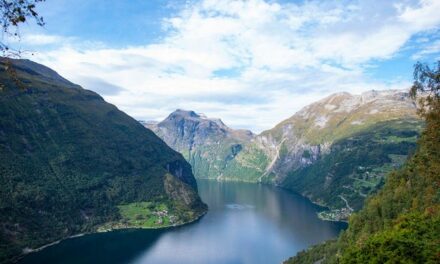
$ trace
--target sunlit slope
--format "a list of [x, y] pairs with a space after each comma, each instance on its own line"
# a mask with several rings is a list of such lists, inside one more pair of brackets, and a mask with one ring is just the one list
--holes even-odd
[[426, 128], [418, 142], [417, 150], [411, 159], [400, 169], [390, 173], [383, 187], [379, 192], [368, 199], [363, 209], [350, 218], [349, 227], [336, 241], [330, 241], [313, 247], [288, 260], [287, 263], [320, 263], [324, 264], [337, 263], [440, 263], [440, 198], [439, 194], [440, 182], [440, 113], [437, 102], [436, 108], [427, 116]]
[[405, 91], [391, 90], [387, 91], [372, 91], [357, 95], [346, 93], [337, 93], [305, 107], [290, 118], [282, 122], [273, 128], [255, 136], [249, 132], [229, 128], [218, 119], [211, 119], [191, 111], [177, 110], [160, 123], [147, 125], [173, 149], [182, 153], [191, 164], [196, 177], [223, 180], [258, 182], [280, 185], [307, 196], [316, 202], [334, 209], [348, 208], [359, 209], [367, 195], [376, 191], [381, 185], [387, 172], [402, 165], [409, 153], [414, 149], [416, 140], [423, 123], [416, 114], [416, 104]]

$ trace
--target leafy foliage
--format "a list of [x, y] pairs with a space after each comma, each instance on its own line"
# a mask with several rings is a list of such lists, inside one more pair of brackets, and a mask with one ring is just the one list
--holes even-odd
[[415, 81], [410, 91], [412, 96], [416, 97], [418, 93], [429, 93], [429, 97], [430, 97], [434, 100], [438, 100], [440, 96], [440, 61], [438, 61], [434, 68], [432, 68], [425, 64], [419, 62], [415, 65], [414, 76]]
[[438, 61], [434, 68], [429, 67], [429, 65], [423, 64], [419, 62], [415, 65], [414, 76], [415, 81], [410, 91], [412, 97], [416, 98], [419, 93], [426, 96], [419, 96], [419, 104], [423, 107], [420, 107], [419, 112], [422, 116], [427, 117], [427, 115], [435, 113], [435, 111], [431, 112], [432, 109], [439, 108], [440, 100], [440, 61]]
[[430, 215], [428, 211], [426, 214], [417, 213], [405, 214], [400, 216], [392, 227], [376, 233], [371, 236], [361, 244], [349, 247], [345, 251], [341, 259], [341, 263], [431, 263], [437, 263], [440, 259], [438, 255], [440, 251], [440, 239], [438, 235], [440, 234], [440, 215]]
[[[46, 1], [44, 0], [0, 0], [0, 25], [4, 34], [18, 36], [17, 27], [22, 23], [26, 22], [30, 18], [34, 18], [38, 26], [42, 26], [45, 24], [43, 18], [37, 13], [36, 8], [37, 4]], [[4, 42], [0, 42], [0, 51], [5, 55], [9, 55], [8, 53], [10, 49]], [[16, 29], [15, 31], [11, 31], [11, 27]]]

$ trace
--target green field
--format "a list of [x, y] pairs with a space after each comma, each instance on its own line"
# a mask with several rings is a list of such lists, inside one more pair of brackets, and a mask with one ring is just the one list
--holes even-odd
[[104, 231], [112, 229], [129, 228], [158, 228], [181, 224], [183, 220], [175, 212], [174, 206], [170, 203], [164, 202], [136, 202], [117, 206], [121, 217], [119, 221], [108, 223], [99, 228], [100, 231]]
[[175, 216], [171, 215], [169, 211], [169, 207], [164, 203], [140, 202], [138, 203], [132, 203], [118, 206], [120, 213], [122, 217], [122, 222], [134, 227], [148, 228], [166, 226], [173, 224], [173, 221], [176, 221]]

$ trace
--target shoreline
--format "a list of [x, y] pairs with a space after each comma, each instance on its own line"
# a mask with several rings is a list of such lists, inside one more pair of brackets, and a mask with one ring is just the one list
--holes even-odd
[[[208, 210], [207, 210], [193, 219], [183, 223], [170, 225], [166, 226], [152, 227], [141, 227], [137, 226], [127, 227], [117, 227], [108, 229], [104, 229], [98, 230], [94, 232], [88, 233], [84, 233], [87, 234], [91, 234], [104, 233], [121, 230], [128, 229], [150, 230], [152, 230], [167, 229], [181, 227], [195, 222], [202, 218], [202, 217], [208, 213]], [[78, 236], [83, 236], [80, 234], [78, 234]]]
[[69, 239], [81, 237], [87, 235], [103, 233], [111, 232], [121, 230], [127, 230], [129, 229], [134, 230], [138, 229], [139, 230], [150, 230], [169, 229], [182, 227], [193, 223], [199, 220], [208, 213], [208, 209], [202, 213], [191, 220], [179, 224], [175, 224], [167, 226], [155, 227], [125, 227], [108, 229], [102, 230], [98, 230], [90, 232], [82, 233], [75, 234], [58, 240], [44, 245], [40, 247], [34, 249], [30, 248], [24, 248], [22, 254], [14, 259], [11, 259], [12, 263], [16, 263], [28, 255], [34, 253], [41, 251], [47, 248], [58, 244], [64, 241]]
[[323, 212], [330, 212], [336, 210], [341, 210], [344, 208], [336, 209], [332, 209], [330, 208], [326, 205], [319, 201], [316, 201], [307, 196], [289, 189], [277, 184], [272, 184], [264, 182], [246, 181], [237, 180], [233, 179], [228, 179], [220, 178], [222, 179], [214, 178], [204, 178], [200, 179], [196, 179], [198, 182], [199, 180], [206, 181], [227, 182], [247, 183], [252, 184], [259, 184], [267, 186], [275, 187], [292, 193], [300, 196], [304, 198], [314, 205], [315, 206], [320, 207], [321, 210], [318, 212], [316, 212], [316, 216], [321, 220], [323, 221], [336, 222], [344, 223], [348, 224], [349, 223], [348, 219], [344, 220], [338, 220], [331, 218], [322, 217], [321, 214]]
[[323, 221], [333, 222], [344, 223], [349, 224], [349, 221], [347, 220], [338, 220], [330, 218], [326, 218], [321, 216], [320, 212], [318, 213], [317, 214], [318, 218]]
[[[23, 249], [23, 254], [19, 256], [14, 260], [12, 260], [14, 264], [19, 260], [30, 254], [35, 253], [60, 243], [62, 241], [83, 236], [88, 235], [95, 234], [104, 233], [121, 230], [130, 230], [128, 229], [137, 230], [152, 230], [169, 229], [181, 227], [188, 225], [197, 221], [207, 214], [209, 210], [207, 210], [202, 213], [193, 219], [183, 223], [157, 227], [119, 227], [107, 229], [99, 230], [99, 226], [95, 231], [75, 234], [70, 236], [47, 244], [42, 246], [35, 249], [27, 248]], [[314, 205], [320, 207], [325, 210], [316, 213], [317, 218], [323, 221], [336, 222], [348, 224], [348, 220], [339, 220], [328, 218], [323, 217], [319, 214], [324, 211], [331, 211], [331, 209], [325, 205], [321, 204], [317, 201], [313, 201], [313, 200], [306, 196], [291, 190], [275, 184], [270, 184], [261, 182], [243, 181], [234, 180], [226, 179], [213, 179], [205, 178], [203, 179], [197, 179], [195, 180], [222, 182], [233, 182], [253, 184], [259, 184], [273, 187], [293, 193], [298, 195], [304, 198]]]

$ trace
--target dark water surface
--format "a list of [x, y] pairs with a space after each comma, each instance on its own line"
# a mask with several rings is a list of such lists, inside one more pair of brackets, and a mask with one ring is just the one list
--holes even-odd
[[345, 224], [322, 221], [317, 218], [316, 213], [318, 208], [302, 197], [278, 188], [254, 184], [208, 181], [199, 181], [199, 192], [202, 198], [209, 206], [209, 213], [198, 221], [186, 226], [161, 230], [127, 230], [88, 235], [67, 240], [36, 253], [27, 256], [21, 263], [43, 263], [47, 264], [56, 263], [124, 263], [137, 264], [150, 263], [154, 264], [171, 263], [258, 263], [266, 264], [279, 263], [303, 249], [311, 245], [337, 236], [341, 229], [346, 228]]

